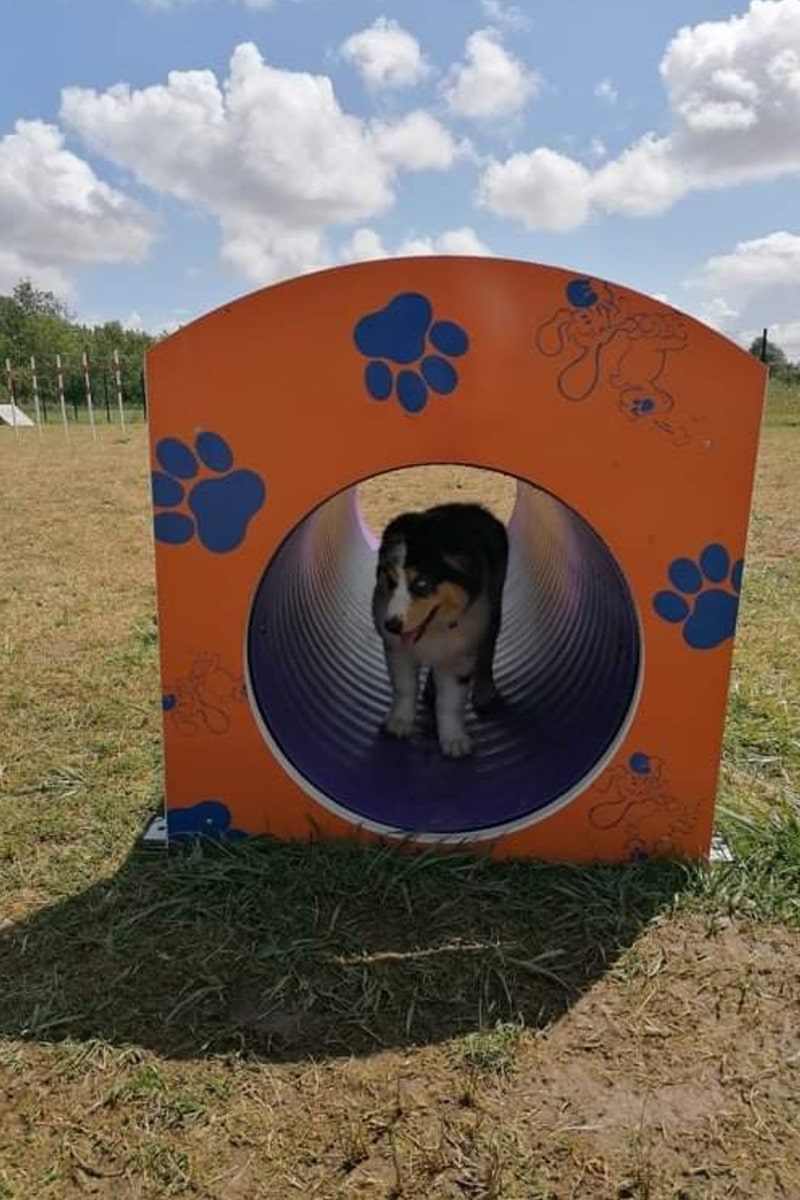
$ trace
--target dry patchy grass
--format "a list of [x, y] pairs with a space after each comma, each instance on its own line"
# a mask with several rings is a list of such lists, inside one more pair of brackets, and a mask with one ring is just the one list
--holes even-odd
[[[245, 847], [157, 857], [130, 849], [160, 789], [158, 689], [144, 434], [101, 429], [97, 446], [79, 429], [67, 449], [54, 434], [19, 442], [0, 430], [0, 477], [5, 520], [0, 554], [0, 1197], [342, 1197], [543, 1200], [719, 1200], [800, 1195], [800, 984], [799, 783], [800, 485], [795, 401], [783, 399], [773, 410], [764, 434], [727, 734], [721, 816], [741, 855], [734, 867], [703, 871], [670, 866], [577, 870], [333, 847]], [[477, 493], [503, 513], [510, 502], [507, 483], [445, 468], [434, 475], [403, 473], [365, 489], [365, 505], [376, 524], [405, 503]]]

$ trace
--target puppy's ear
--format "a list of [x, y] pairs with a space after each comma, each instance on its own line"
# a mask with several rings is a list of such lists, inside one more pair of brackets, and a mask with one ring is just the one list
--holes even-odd
[[469, 575], [474, 565], [469, 555], [456, 553], [446, 553], [443, 557], [444, 563], [452, 570], [461, 575]]
[[378, 550], [378, 563], [385, 566], [389, 565], [396, 553], [403, 540], [398, 534], [387, 531], [384, 535]]

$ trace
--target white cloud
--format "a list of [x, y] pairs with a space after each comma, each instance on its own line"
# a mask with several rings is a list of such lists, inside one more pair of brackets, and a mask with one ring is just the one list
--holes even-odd
[[394, 166], [411, 170], [445, 170], [452, 166], [458, 156], [471, 154], [471, 148], [468, 141], [457, 143], [449, 132], [439, 121], [424, 110], [415, 110], [392, 123], [377, 121], [372, 124], [371, 131], [377, 154], [386, 162]]
[[73, 284], [63, 269], [46, 264], [4, 247], [0, 249], [0, 294], [10, 294], [17, 283], [23, 279], [30, 279], [36, 287], [51, 291], [64, 300], [70, 298], [73, 293]]
[[796, 287], [800, 285], [800, 236], [783, 231], [779, 231], [760, 238], [738, 243], [732, 252], [709, 258], [698, 271], [694, 281], [695, 285], [719, 292], [735, 291], [748, 298], [758, 291], [775, 287]]
[[[573, 222], [561, 227], [572, 228], [588, 218], [593, 209], [644, 217], [664, 212], [691, 190], [730, 186], [743, 182], [771, 179], [783, 174], [800, 172], [800, 0], [753, 0], [745, 13], [722, 21], [710, 21], [681, 29], [667, 47], [660, 68], [667, 94], [671, 123], [665, 137], [648, 131], [617, 158], [586, 177], [588, 204], [575, 210]], [[535, 207], [516, 215], [530, 227], [538, 227], [537, 210], [543, 206], [537, 191]], [[488, 169], [495, 172], [508, 164], [494, 164]]]
[[589, 210], [588, 187], [590, 172], [574, 160], [546, 148], [540, 148], [529, 154], [517, 153], [502, 163], [493, 162], [482, 175], [479, 191], [479, 201], [483, 206], [500, 215], [516, 219], [528, 228], [555, 231], [565, 231], [581, 225], [587, 218]]
[[492, 252], [471, 227], [463, 227], [443, 232], [433, 237], [412, 237], [400, 244], [396, 255], [451, 255], [474, 256], [490, 256]]
[[341, 254], [343, 261], [366, 261], [390, 257], [379, 234], [371, 228], [365, 227], [359, 227], [353, 234], [351, 238], [342, 248]]
[[540, 89], [541, 81], [537, 73], [527, 68], [520, 60], [505, 49], [499, 33], [493, 28], [475, 30], [466, 40], [465, 62], [451, 67], [444, 85], [444, 96], [449, 109], [456, 116], [479, 121], [491, 121], [516, 115]]
[[616, 104], [618, 97], [618, 93], [611, 80], [605, 78], [596, 85], [594, 92], [595, 96], [605, 100], [612, 104]]
[[606, 157], [607, 153], [607, 149], [603, 140], [598, 137], [593, 137], [590, 144], [590, 149], [593, 157], [600, 159]]
[[37, 284], [66, 295], [70, 292], [68, 269], [79, 264], [138, 262], [145, 257], [152, 243], [154, 220], [140, 206], [98, 178], [87, 163], [65, 148], [63, 134], [55, 127], [39, 121], [18, 121], [14, 131], [0, 140], [0, 288], [7, 291], [23, 276], [30, 276]]
[[429, 72], [418, 41], [395, 20], [379, 16], [369, 27], [348, 37], [341, 46], [341, 54], [357, 68], [368, 85], [374, 88], [394, 88], [412, 86], [421, 81]]
[[515, 5], [504, 6], [499, 0], [481, 0], [481, 7], [486, 17], [493, 25], [506, 28], [512, 31], [522, 31], [530, 28], [530, 21], [523, 11]]
[[400, 243], [394, 251], [388, 251], [379, 235], [370, 228], [363, 227], [356, 230], [352, 238], [342, 249], [341, 256], [344, 261], [364, 261], [378, 258], [439, 255], [489, 256], [493, 253], [470, 226], [448, 230], [433, 236], [411, 236]]
[[[800, 235], [778, 231], [762, 237], [738, 243], [731, 252], [712, 256], [700, 266], [686, 282], [687, 292], [699, 316], [719, 329], [748, 342], [767, 325], [770, 329], [770, 337], [784, 347], [791, 358], [795, 353], [797, 342], [793, 328], [800, 324], [793, 316], [800, 311]], [[779, 329], [783, 331], [783, 340], [775, 333]]]
[[665, 212], [690, 188], [686, 168], [674, 155], [667, 139], [657, 139], [653, 134], [648, 134], [624, 151], [618, 158], [607, 163], [596, 172], [589, 182], [591, 194], [589, 198], [598, 207], [630, 216], [650, 216]]
[[324, 237], [327, 228], [371, 219], [391, 207], [398, 170], [447, 169], [460, 151], [441, 125], [426, 114], [411, 114], [394, 124], [383, 122], [373, 126], [341, 109], [329, 77], [278, 69], [265, 62], [254, 44], [238, 45], [232, 56], [228, 78], [221, 84], [210, 70], [171, 72], [166, 83], [135, 90], [122, 84], [100, 93], [90, 89], [67, 88], [62, 95], [62, 118], [92, 149], [133, 173], [138, 180], [154, 190], [177, 197], [214, 216], [220, 224], [223, 262], [248, 281], [260, 283], [323, 266], [332, 259]]

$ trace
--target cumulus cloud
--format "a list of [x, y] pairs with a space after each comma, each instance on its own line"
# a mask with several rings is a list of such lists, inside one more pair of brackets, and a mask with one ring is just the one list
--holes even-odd
[[341, 110], [329, 77], [278, 69], [265, 61], [254, 44], [244, 43], [233, 52], [228, 77], [221, 84], [211, 70], [171, 71], [166, 83], [135, 90], [122, 83], [103, 92], [82, 88], [67, 88], [62, 95], [61, 118], [95, 151], [131, 172], [142, 183], [159, 192], [179, 198], [214, 216], [220, 224], [223, 261], [241, 277], [260, 284], [329, 263], [325, 234], [331, 226], [361, 222], [384, 212], [393, 202], [398, 170], [448, 169], [460, 150], [445, 129], [426, 113], [412, 113], [396, 122], [368, 123]]
[[465, 140], [457, 143], [449, 131], [435, 118], [425, 110], [416, 110], [393, 122], [375, 121], [370, 127], [375, 150], [385, 163], [409, 170], [445, 170], [451, 167], [458, 157], [472, 154], [471, 145]]
[[445, 231], [439, 234], [430, 236], [414, 236], [407, 238], [392, 251], [387, 250], [380, 236], [370, 228], [363, 227], [356, 230], [352, 238], [342, 249], [341, 256], [344, 261], [361, 261], [389, 257], [421, 256], [438, 255], [490, 256], [492, 252], [471, 227], [466, 226]]
[[0, 139], [0, 288], [7, 291], [23, 276], [32, 278], [37, 284], [66, 295], [70, 290], [68, 269], [79, 264], [138, 262], [146, 257], [154, 234], [154, 219], [128, 197], [99, 179], [86, 162], [65, 148], [63, 134], [54, 126], [38, 121], [18, 121], [13, 132]]
[[698, 271], [694, 279], [695, 286], [726, 293], [735, 293], [748, 297], [766, 288], [800, 286], [800, 236], [784, 231], [779, 231], [762, 237], [738, 243], [732, 252], [710, 257]]
[[341, 46], [341, 54], [358, 69], [367, 84], [374, 88], [398, 88], [412, 86], [420, 82], [430, 71], [416, 38], [400, 26], [396, 20], [379, 17], [368, 27], [348, 37]]
[[479, 203], [494, 212], [517, 220], [528, 228], [561, 231], [572, 229], [582, 224], [587, 218], [589, 211], [588, 187], [591, 173], [578, 162], [547, 148], [540, 148], [530, 153], [516, 153], [504, 162], [490, 164], [482, 176], [479, 191]]
[[467, 39], [465, 49], [465, 61], [451, 67], [443, 88], [444, 97], [450, 111], [456, 116], [483, 122], [515, 116], [540, 89], [541, 81], [537, 73], [529, 69], [504, 47], [500, 34], [495, 28], [485, 28], [473, 32]]
[[695, 310], [708, 323], [745, 341], [766, 326], [770, 327], [770, 336], [781, 345], [791, 357], [796, 356], [797, 341], [795, 328], [800, 322], [786, 321], [786, 314], [800, 311], [800, 236], [781, 230], [761, 237], [740, 242], [729, 252], [712, 256], [703, 263], [686, 282], [689, 296], [696, 299]]
[[[594, 209], [643, 217], [664, 212], [690, 191], [767, 179], [800, 171], [800, 0], [753, 0], [746, 12], [723, 21], [709, 21], [681, 29], [670, 43], [659, 66], [669, 103], [670, 129], [664, 137], [648, 131], [615, 159], [598, 168], [587, 179], [587, 205], [573, 207], [573, 220], [561, 228], [573, 228], [585, 221]], [[533, 204], [522, 214], [509, 212], [508, 196], [516, 196], [521, 156], [491, 166], [493, 185], [489, 194], [497, 203], [496, 211], [521, 218], [531, 228], [553, 228], [546, 220], [550, 207], [540, 196], [548, 184], [539, 147], [528, 155], [527, 173]], [[552, 183], [559, 190], [565, 166]]]

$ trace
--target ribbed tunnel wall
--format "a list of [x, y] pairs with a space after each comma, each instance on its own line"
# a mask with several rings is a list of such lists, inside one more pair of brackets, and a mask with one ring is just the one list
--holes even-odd
[[567, 506], [528, 484], [520, 483], [509, 529], [511, 549], [502, 632], [496, 657], [496, 678], [507, 705], [492, 719], [468, 718], [477, 751], [469, 760], [445, 760], [424, 725], [414, 742], [397, 742], [379, 733], [390, 699], [381, 644], [370, 623], [376, 552], [361, 523], [355, 487], [340, 494], [313, 512], [290, 534], [267, 569], [256, 594], [248, 635], [249, 685], [252, 700], [268, 737], [308, 787], [360, 823], [421, 834], [453, 834], [492, 829], [535, 817], [564, 799], [598, 766], [624, 725], [636, 695], [640, 661], [638, 621], [628, 588], [612, 556], [589, 526]]

